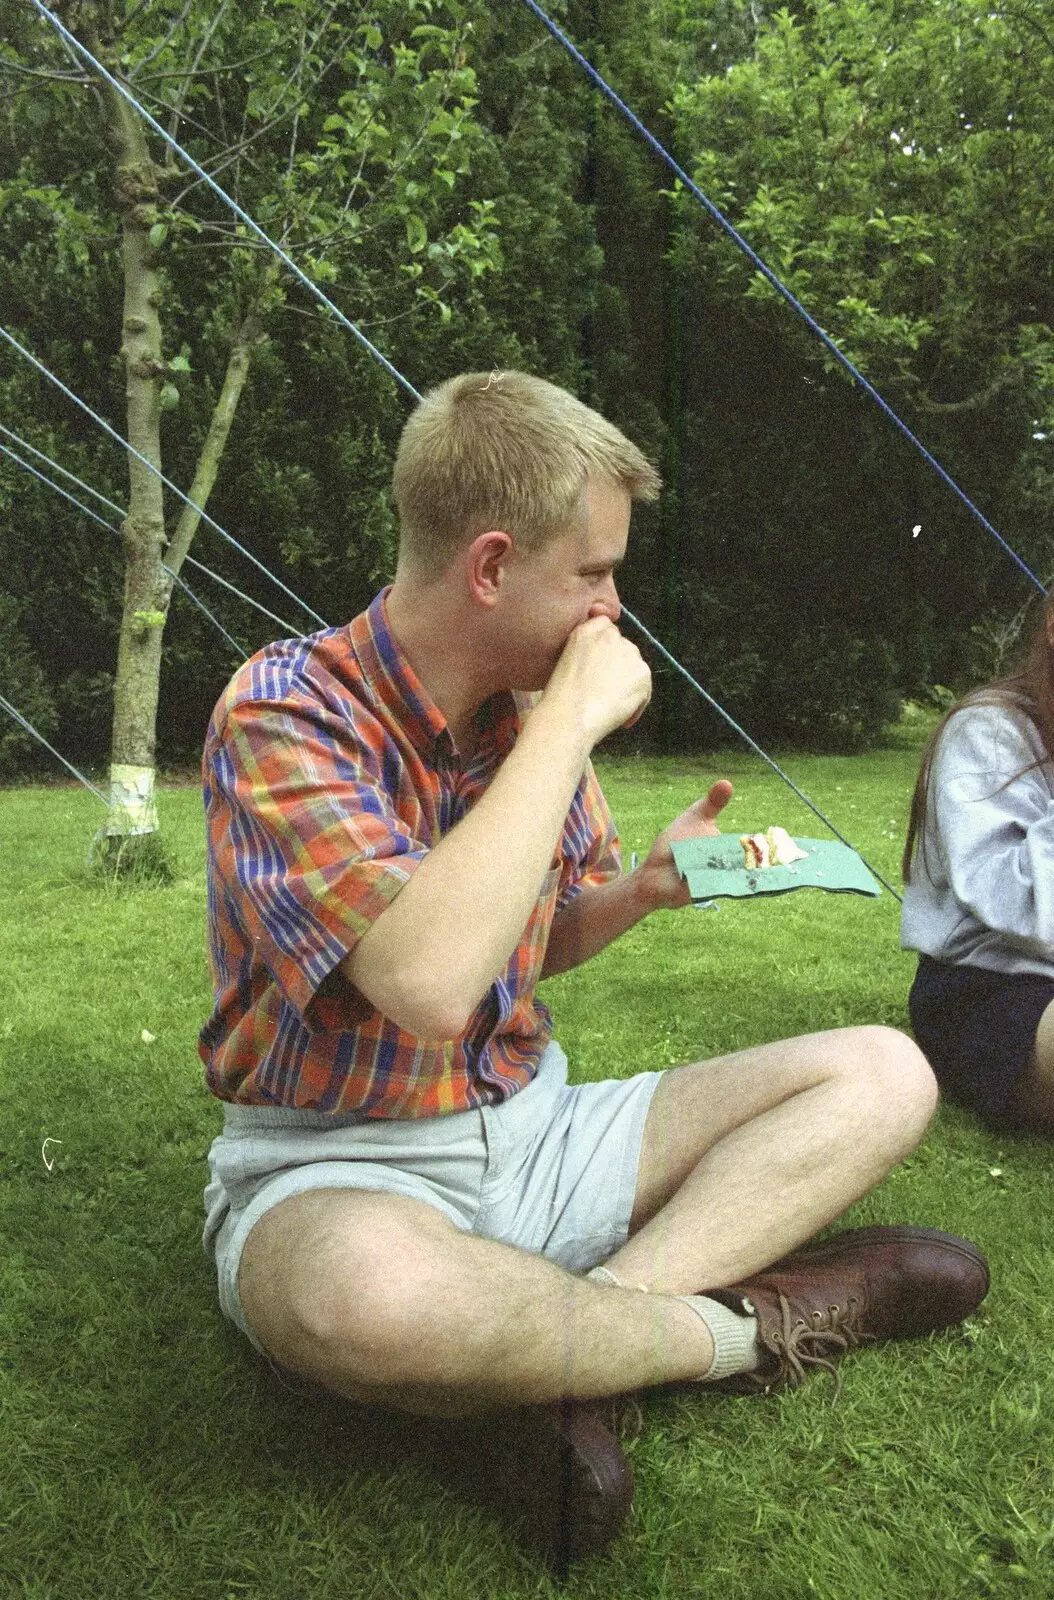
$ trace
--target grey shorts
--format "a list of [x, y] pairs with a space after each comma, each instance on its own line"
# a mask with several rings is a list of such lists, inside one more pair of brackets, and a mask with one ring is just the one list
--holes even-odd
[[649, 1105], [661, 1073], [645, 1072], [628, 1079], [568, 1086], [565, 1053], [553, 1042], [543, 1054], [535, 1080], [503, 1105], [422, 1120], [394, 1121], [289, 1109], [225, 1105], [225, 1127], [209, 1150], [210, 1181], [205, 1192], [204, 1247], [216, 1262], [221, 1310], [259, 1348], [238, 1300], [237, 1283], [241, 1254], [250, 1230], [270, 1208], [292, 1195], [323, 1188], [369, 1189], [418, 1199], [438, 1209], [462, 1230], [546, 1256], [572, 1272], [584, 1273], [625, 1244], [635, 1195], [642, 1136]]

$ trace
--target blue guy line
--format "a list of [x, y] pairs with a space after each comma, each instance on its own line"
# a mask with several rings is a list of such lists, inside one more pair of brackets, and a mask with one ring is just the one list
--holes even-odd
[[994, 537], [1030, 581], [1045, 595], [1047, 588], [878, 392], [710, 199], [706, 196], [663, 146], [535, 0], [523, 0], [526, 5], [586, 73], [596, 87], [645, 140], [713, 219], [732, 239], [757, 270], [806, 323], [811, 331], [872, 399], [990, 535]]
[[0, 432], [17, 446], [35, 456], [85, 492], [91, 495], [104, 506], [123, 520], [128, 515], [122, 507], [50, 458], [42, 451], [0, 422]]
[[622, 604], [621, 612], [662, 656], [668, 661], [743, 740], [791, 789], [804, 804], [845, 844], [856, 853], [871, 873], [899, 902], [903, 899], [900, 895], [862, 854], [829, 820], [782, 769], [752, 738], [742, 727], [701, 685], [695, 678], [647, 628], [644, 624]]
[[107, 797], [87, 778], [52, 746], [2, 694], [0, 694], [0, 706], [19, 724], [45, 747], [69, 771], [105, 805], [108, 805]]
[[[0, 433], [47, 464], [54, 470], [92, 496], [123, 520], [127, 514], [124, 509], [5, 426], [0, 422]], [[276, 622], [291, 636], [299, 636], [300, 630], [272, 612], [200, 561], [186, 554], [184, 562], [212, 579], [272, 621]], [[163, 568], [180, 583], [197, 603], [197, 598], [170, 567], [162, 563]], [[36, 473], [44, 482], [61, 494], [66, 492], [43, 474]], [[92, 512], [71, 496], [65, 496], [91, 517]], [[30, 471], [34, 470], [30, 465], [9, 451], [5, 451]], [[121, 531], [103, 520], [103, 525], [118, 533]]]
[[249, 652], [236, 641], [210, 609], [179, 575], [175, 575], [175, 581], [192, 602], [219, 631], [232, 647], [243, 662], [249, 659]]
[[121, 81], [109, 72], [41, 0], [31, 0], [36, 9], [77, 53], [97, 71], [138, 113], [147, 123], [187, 164], [199, 177], [284, 264], [332, 314], [412, 397], [419, 401], [422, 396], [369, 339], [324, 293], [280, 246], [272, 240], [248, 213], [235, 202], [142, 105]]
[[[67, 491], [51, 480], [30, 463], [21, 458], [7, 446], [0, 442], [0, 451], [75, 506], [84, 514], [113, 533], [120, 535], [120, 529], [109, 523]], [[248, 654], [181, 577], [165, 564], [161, 563], [164, 571], [168, 572], [178, 586], [209, 619], [231, 645], [242, 660], [248, 659]], [[89, 490], [92, 494], [98, 491]]]
[[272, 621], [277, 622], [289, 637], [301, 637], [301, 630], [278, 616], [218, 573], [188, 555], [183, 558], [185, 564], [193, 567], [207, 576]]
[[258, 558], [217, 523], [210, 515], [197, 505], [151, 461], [134, 447], [19, 342], [8, 330], [0, 326], [0, 336], [31, 364], [55, 385], [126, 451], [142, 463], [167, 487], [189, 506], [211, 527], [248, 559], [286, 594], [305, 610], [309, 616], [323, 628], [327, 626], [326, 622], [264, 565]]

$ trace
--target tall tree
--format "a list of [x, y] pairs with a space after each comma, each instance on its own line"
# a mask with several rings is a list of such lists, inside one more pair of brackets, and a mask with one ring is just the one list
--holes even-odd
[[[213, 5], [175, 0], [57, 0], [52, 9], [87, 50], [169, 130], [315, 282], [338, 287], [357, 319], [382, 320], [417, 303], [446, 318], [452, 285], [490, 270], [499, 258], [488, 202], [458, 203], [480, 129], [473, 118], [475, 80], [464, 51], [470, 18], [458, 0], [377, 0], [363, 8], [333, 0], [323, 8], [298, 0], [266, 10], [238, 0]], [[122, 302], [112, 335], [123, 362], [128, 456], [128, 514], [123, 526], [124, 595], [115, 680], [109, 812], [98, 846], [101, 859], [131, 862], [158, 855], [154, 779], [162, 642], [174, 583], [198, 529], [201, 512], [186, 504], [169, 525], [161, 479], [166, 413], [176, 412], [197, 371], [216, 365], [187, 339], [194, 293], [208, 297], [207, 335], [224, 343], [222, 373], [190, 475], [188, 498], [202, 509], [211, 495], [246, 379], [279, 310], [310, 311], [310, 298], [269, 251], [171, 151], [125, 96], [26, 7], [0, 62], [15, 85], [30, 129], [40, 95], [90, 99], [95, 133], [80, 154], [86, 168], [109, 167], [110, 191], [98, 187], [96, 207], [69, 202], [91, 188], [72, 173], [68, 184], [41, 186], [32, 175], [12, 176], [2, 198], [42, 204], [65, 248], [86, 250], [88, 238], [106, 232], [106, 206], [120, 218]]]
[[[890, 0], [804, 0], [779, 8], [678, 2], [681, 71], [670, 97], [677, 147], [699, 183], [1041, 574], [1054, 568], [1054, 516], [1048, 496], [1054, 391], [1054, 223], [1049, 202], [1054, 176], [1054, 38], [1043, 8], [1028, 0], [976, 9], [956, 0], [913, 6]], [[898, 695], [947, 674], [969, 677], [997, 666], [987, 647], [1005, 642], [1004, 622], [1028, 594], [1020, 575], [845, 376], [747, 260], [682, 194], [673, 252], [678, 278], [686, 285], [685, 504], [692, 507], [681, 544], [699, 551], [685, 634], [709, 641], [711, 684], [759, 728], [850, 743], [875, 731]]]
[[[1046, 451], [1033, 449], [1054, 432], [1054, 91], [1054, 33], [1045, 8], [1027, 0], [978, 8], [958, 0], [908, 7], [894, 0], [802, 0], [774, 14], [745, 58], [679, 82], [673, 98], [679, 138], [694, 151], [696, 178], [864, 371], [921, 419], [979, 416], [989, 428], [1014, 428], [1023, 470], [1044, 473]], [[744, 258], [692, 217], [690, 231], [701, 239], [696, 264], [756, 308], [773, 306], [776, 294]]]

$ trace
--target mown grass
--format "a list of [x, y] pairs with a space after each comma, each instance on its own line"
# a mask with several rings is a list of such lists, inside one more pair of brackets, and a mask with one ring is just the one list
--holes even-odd
[[[992, 1136], [945, 1107], [922, 1148], [853, 1213], [853, 1221], [914, 1221], [966, 1233], [991, 1254], [994, 1289], [980, 1315], [951, 1336], [856, 1355], [836, 1406], [825, 1378], [770, 1402], [673, 1393], [650, 1396], [643, 1434], [628, 1443], [638, 1481], [634, 1517], [621, 1543], [560, 1586], [485, 1513], [466, 1506], [387, 1438], [384, 1418], [290, 1393], [221, 1320], [199, 1241], [205, 1152], [221, 1116], [202, 1086], [194, 1040], [208, 1006], [200, 797], [188, 787], [165, 789], [160, 802], [176, 875], [166, 889], [106, 888], [81, 867], [99, 804], [83, 790], [45, 789], [0, 792], [0, 1084], [0, 1596], [7, 1600], [155, 1597], [159, 1600], [466, 1600], [557, 1595], [665, 1600], [905, 1600], [1054, 1593], [1054, 1408], [1050, 1143]], [[807, 893], [654, 917], [589, 966], [546, 987], [577, 1076], [621, 1075], [815, 1028], [876, 1020], [903, 1026], [913, 958], [898, 951], [896, 902]], [[615, 761], [601, 771], [629, 849], [645, 850], [657, 828], [723, 773], [737, 785], [724, 825], [738, 831], [778, 822], [801, 835], [818, 827], [775, 777], [744, 756], [707, 761]], [[792, 758], [793, 775], [893, 883], [916, 751], [902, 748], [859, 758]]]

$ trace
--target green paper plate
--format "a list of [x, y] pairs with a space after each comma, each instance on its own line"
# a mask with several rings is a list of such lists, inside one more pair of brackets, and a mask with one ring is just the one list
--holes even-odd
[[677, 868], [688, 885], [693, 901], [783, 893], [811, 886], [829, 892], [852, 892], [878, 897], [882, 889], [854, 850], [839, 841], [797, 838], [793, 841], [807, 856], [789, 865], [747, 870], [738, 836], [722, 835], [672, 842], [672, 848]]

